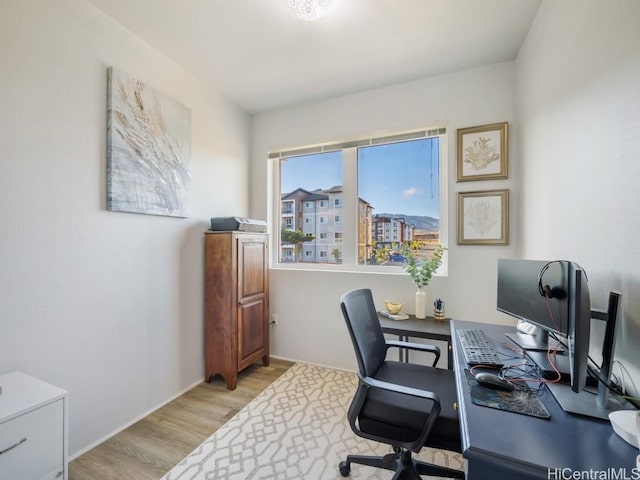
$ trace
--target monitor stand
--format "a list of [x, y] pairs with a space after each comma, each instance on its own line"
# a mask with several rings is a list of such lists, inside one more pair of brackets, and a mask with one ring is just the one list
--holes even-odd
[[[558, 372], [560, 372], [560, 378], [559, 383], [570, 384], [571, 378], [570, 371], [569, 356], [564, 352], [558, 352], [554, 357], [554, 365], [558, 371], [557, 373], [550, 363], [546, 351], [527, 351], [526, 354], [538, 368], [543, 378], [547, 380], [554, 381], [558, 380]], [[598, 384], [598, 380], [590, 376], [587, 376], [586, 381], [586, 386], [597, 388]]]
[[542, 342], [540, 339], [533, 335], [517, 332], [515, 333], [506, 333], [505, 336], [511, 340], [523, 350], [542, 351], [542, 350], [546, 351], [548, 348], [547, 342]]
[[[528, 351], [547, 351], [549, 347], [548, 333], [542, 329], [536, 327], [535, 334], [530, 334], [519, 332], [504, 334], [508, 338], [522, 349]], [[558, 346], [557, 351], [563, 351], [562, 346]]]
[[[569, 356], [565, 354], [555, 356], [556, 366], [561, 375], [561, 380], [557, 383], [546, 383], [547, 386], [564, 411], [591, 417], [608, 420], [608, 415], [614, 411], [634, 408], [631, 404], [624, 400], [615, 399], [601, 394], [597, 396], [595, 391], [598, 387], [598, 380], [587, 376], [587, 386], [590, 390], [583, 390], [578, 394], [571, 389], [570, 382]], [[557, 374], [549, 364], [546, 352], [536, 351], [531, 351], [526, 354], [541, 371], [544, 378], [551, 380], [557, 378]]]
[[609, 413], [620, 410], [632, 410], [636, 408], [625, 400], [621, 399], [608, 398], [606, 405], [599, 405], [596, 394], [583, 390], [579, 393], [575, 393], [568, 384], [558, 383], [548, 383], [547, 386], [564, 411], [605, 420], [609, 420]]

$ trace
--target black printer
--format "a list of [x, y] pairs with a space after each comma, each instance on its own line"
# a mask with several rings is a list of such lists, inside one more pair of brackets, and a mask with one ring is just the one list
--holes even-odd
[[237, 231], [261, 233], [267, 232], [267, 224], [265, 221], [233, 216], [235, 217], [215, 217], [211, 218], [211, 231]]

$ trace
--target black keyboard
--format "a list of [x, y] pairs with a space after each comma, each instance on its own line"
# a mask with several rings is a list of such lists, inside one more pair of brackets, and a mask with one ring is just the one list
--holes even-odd
[[461, 344], [466, 363], [471, 366], [478, 365], [485, 365], [502, 367], [504, 364], [498, 355], [493, 341], [486, 336], [483, 330], [479, 329], [457, 329], [456, 332]]

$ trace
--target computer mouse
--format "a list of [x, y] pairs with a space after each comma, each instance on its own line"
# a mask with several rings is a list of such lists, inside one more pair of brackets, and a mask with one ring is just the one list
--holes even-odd
[[496, 390], [507, 391], [512, 391], [514, 388], [514, 384], [502, 378], [495, 374], [487, 372], [480, 372], [475, 375], [475, 379], [479, 385], [492, 389]]

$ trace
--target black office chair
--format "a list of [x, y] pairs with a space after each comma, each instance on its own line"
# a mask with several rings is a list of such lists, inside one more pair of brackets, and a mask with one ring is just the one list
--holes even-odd
[[[359, 289], [344, 294], [341, 299], [341, 307], [354, 347], [359, 367], [358, 377], [359, 383], [348, 412], [348, 418], [352, 429], [358, 436], [390, 445], [394, 452], [382, 457], [357, 455], [350, 455], [338, 466], [343, 477], [350, 475], [351, 463], [366, 465], [396, 471], [393, 480], [421, 479], [420, 475], [428, 475], [464, 479], [464, 472], [423, 462], [412, 459], [412, 452], [418, 452], [425, 446], [461, 452], [459, 423], [454, 404], [457, 400], [454, 375], [452, 371], [435, 368], [441, 352], [437, 346], [397, 341], [386, 341], [379, 322], [371, 291], [367, 289]], [[434, 367], [387, 360], [386, 355], [389, 347], [405, 348], [430, 352], [435, 355]]]

